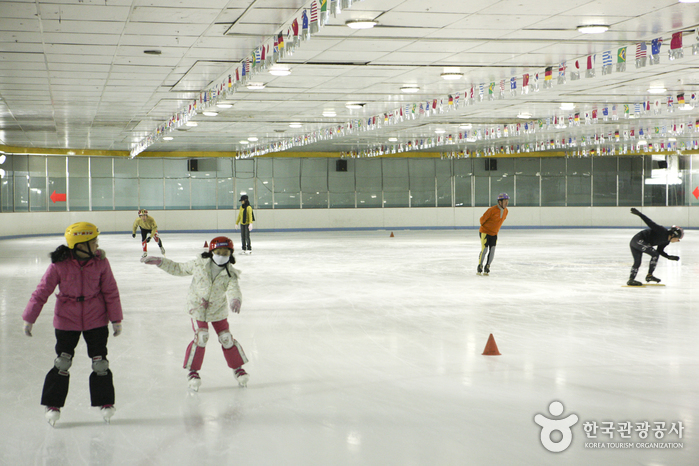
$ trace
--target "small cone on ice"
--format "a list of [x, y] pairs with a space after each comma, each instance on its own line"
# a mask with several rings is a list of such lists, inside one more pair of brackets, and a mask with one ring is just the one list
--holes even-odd
[[501, 355], [501, 354], [498, 349], [497, 345], [492, 334], [490, 334], [483, 353], [481, 354], [484, 355]]
[[391, 231], [390, 237], [394, 237], [394, 233], [392, 232]]
[[208, 248], [208, 245], [206, 240], [204, 243], [204, 247], [203, 245], [204, 248]]

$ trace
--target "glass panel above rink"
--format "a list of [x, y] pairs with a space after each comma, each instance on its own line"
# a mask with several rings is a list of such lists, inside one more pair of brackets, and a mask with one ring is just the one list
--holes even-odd
[[350, 159], [316, 158], [203, 159], [82, 157], [19, 155], [4, 155], [0, 166], [0, 212], [13, 212], [135, 210], [139, 208], [172, 210], [237, 209], [241, 194], [248, 194], [254, 208], [263, 209], [478, 207], [490, 205], [500, 191], [510, 194], [510, 205], [527, 207], [582, 206], [699, 206], [699, 155], [661, 154], [614, 157], [515, 157], [446, 159], [432, 158], [364, 158]]

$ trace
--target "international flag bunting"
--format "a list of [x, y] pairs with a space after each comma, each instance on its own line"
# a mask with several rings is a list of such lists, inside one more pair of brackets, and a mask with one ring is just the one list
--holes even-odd
[[587, 63], [586, 78], [591, 78], [595, 77], [595, 71], [594, 67], [595, 59], [596, 55], [591, 55], [587, 57]]
[[326, 0], [319, 0], [320, 2], [320, 26], [324, 26], [329, 20], [328, 1]]
[[523, 77], [522, 87], [522, 91], [524, 94], [528, 94], [529, 92], [529, 74], [524, 74]]
[[517, 84], [516, 79], [515, 77], [511, 77], [510, 82], [510, 95], [512, 96], [516, 96], [517, 94]]
[[236, 82], [239, 82], [240, 80], [239, 70], [240, 69], [236, 68]]
[[291, 27], [293, 32], [293, 39], [292, 48], [295, 48], [294, 49], [298, 47], [300, 42], [299, 31], [299, 27], [298, 20], [295, 18], [292, 23]]
[[534, 76], [534, 81], [532, 85], [532, 89], [534, 92], [538, 92], [539, 90], [539, 75], [537, 72]]
[[228, 77], [228, 89], [230, 90], [232, 87], [232, 77], [230, 74]]
[[616, 71], [618, 72], [622, 72], [626, 71], [626, 47], [623, 47], [618, 49], [617, 56]]
[[276, 63], [279, 59], [279, 52], [278, 39], [276, 36], [274, 40], [273, 53], [273, 61]]
[[313, 34], [317, 33], [319, 31], [318, 14], [318, 4], [315, 0], [311, 3], [310, 26], [310, 33]]
[[624, 104], [624, 117], [627, 118], [629, 117], [630, 112], [630, 108], [628, 104]]
[[309, 20], [307, 12], [308, 11], [304, 9], [303, 13], [302, 14], [302, 37], [301, 35], [302, 40], [308, 40], [310, 37]]
[[612, 74], [612, 56], [611, 51], [605, 51], [604, 53], [603, 51], [602, 68], [602, 75]]
[[504, 79], [500, 81], [499, 90], [499, 99], [503, 99], [504, 98], [505, 88], [505, 81]]
[[695, 28], [694, 36], [696, 43], [692, 45], [692, 55], [699, 55], [699, 28]]
[[488, 99], [490, 100], [494, 100], [495, 96], [494, 95], [495, 82], [491, 82], [489, 86], [488, 93]]
[[598, 120], [598, 111], [595, 107], [592, 111], [592, 117], [593, 123], [596, 123]]
[[611, 116], [614, 121], [618, 120], [617, 107], [616, 103], [615, 105], [612, 106], [612, 114]]
[[658, 38], [651, 41], [651, 56], [649, 61], [651, 65], [658, 64], [660, 63], [659, 59], [660, 55], [660, 50], [662, 43], [662, 38]]
[[544, 89], [552, 88], [552, 67], [550, 66], [545, 68]]
[[484, 100], [484, 88], [485, 84], [483, 83], [482, 82], [479, 86], [479, 100], [482, 101]]
[[336, 18], [338, 14], [341, 14], [340, 0], [330, 0], [330, 10], [335, 18]]
[[566, 62], [564, 61], [559, 65], [558, 78], [557, 82], [560, 86], [560, 84], [565, 84], [566, 82]]
[[678, 94], [677, 97], [677, 101], [678, 105], [684, 105], [685, 103], [685, 101], [684, 94]]
[[572, 79], [570, 80], [575, 81], [580, 79], [580, 67], [579, 60], [576, 60], [574, 66], [574, 67], [570, 74]]
[[645, 40], [636, 44], [636, 68], [646, 67], [647, 55], [647, 46]]
[[677, 32], [672, 35], [669, 54], [669, 59], [672, 60], [683, 57], [682, 38], [682, 32]]
[[265, 59], [264, 57], [265, 63], [265, 67], [270, 67], [272, 63], [272, 54], [270, 54], [270, 50], [269, 45], [268, 43], [265, 48], [266, 50], [264, 56], [265, 54]]
[[673, 113], [674, 111], [674, 100], [672, 96], [669, 96], [667, 99], [667, 112], [669, 113]]

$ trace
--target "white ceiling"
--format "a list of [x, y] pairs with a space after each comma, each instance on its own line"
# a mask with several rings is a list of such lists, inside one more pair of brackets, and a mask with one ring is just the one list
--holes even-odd
[[[238, 142], [254, 135], [262, 149], [272, 143], [338, 126], [346, 128], [342, 136], [296, 147], [293, 151], [334, 151], [362, 150], [396, 137], [400, 143], [409, 139], [434, 137], [438, 128], [456, 136], [460, 122], [485, 130], [523, 122], [515, 117], [521, 112], [532, 113], [532, 119], [563, 118], [566, 122], [571, 112], [560, 110], [560, 102], [575, 102], [582, 117], [596, 108], [600, 115], [597, 124], [540, 132], [538, 137], [581, 137], [585, 131], [606, 134], [610, 131], [685, 124], [679, 139], [698, 139], [687, 123], [699, 117], [699, 109], [667, 112], [667, 98], [684, 92], [687, 103], [699, 89], [699, 48], [696, 32], [699, 22], [699, 6], [670, 0], [629, 0], [607, 1], [569, 0], [354, 0], [350, 8], [330, 17], [329, 23], [278, 63], [289, 65], [292, 75], [278, 78], [260, 70], [252, 79], [268, 84], [264, 90], [252, 91], [240, 86], [224, 99], [235, 105], [213, 117], [193, 116], [199, 126], [171, 131], [172, 141], [153, 138], [146, 151], [234, 151], [250, 148]], [[304, 0], [100, 0], [4, 1], [0, 2], [0, 145], [33, 149], [102, 150], [129, 151], [197, 99], [200, 92], [219, 86], [253, 50], [287, 28], [312, 2]], [[395, 112], [399, 107], [444, 98], [444, 113], [408, 120], [361, 132], [347, 130], [350, 120]], [[667, 87], [658, 116], [651, 111], [634, 120], [602, 121], [602, 106], [656, 101], [646, 90], [653, 84]], [[496, 83], [497, 90], [501, 79], [506, 81], [505, 98], [465, 105], [464, 93], [473, 85]], [[635, 68], [635, 43], [663, 38], [659, 65]], [[626, 71], [602, 75], [602, 53], [611, 49], [615, 64], [617, 48], [628, 45]], [[570, 72], [578, 58], [584, 69], [589, 54], [596, 54], [596, 77], [571, 81]], [[669, 60], [670, 38], [675, 32], [683, 32], [683, 58]], [[540, 73], [539, 91], [521, 95], [522, 75]], [[585, 24], [608, 24], [611, 30], [599, 35], [581, 35], [575, 27]], [[379, 25], [370, 30], [354, 30], [344, 26], [346, 20], [376, 19]], [[465, 75], [459, 81], [444, 81], [439, 75], [453, 66]], [[553, 66], [553, 88], [543, 89], [544, 67]], [[557, 84], [559, 62], [567, 61], [566, 84]], [[528, 139], [514, 136], [510, 125], [510, 137], [497, 142], [518, 144]], [[460, 106], [455, 109], [445, 104], [449, 95], [458, 95]], [[419, 85], [418, 94], [400, 93], [403, 85]], [[517, 78], [518, 96], [510, 96], [509, 78]], [[347, 110], [346, 102], [366, 103], [361, 110]], [[322, 117], [324, 110], [334, 110], [337, 117]], [[291, 129], [288, 123], [303, 122], [301, 129]], [[160, 55], [146, 55], [145, 50], [160, 50]]]

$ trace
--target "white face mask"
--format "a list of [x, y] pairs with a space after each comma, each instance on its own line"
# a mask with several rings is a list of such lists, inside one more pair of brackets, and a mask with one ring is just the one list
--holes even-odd
[[215, 254], [213, 254], [212, 259], [217, 265], [222, 266], [229, 262], [230, 258], [230, 256], [223, 256]]

